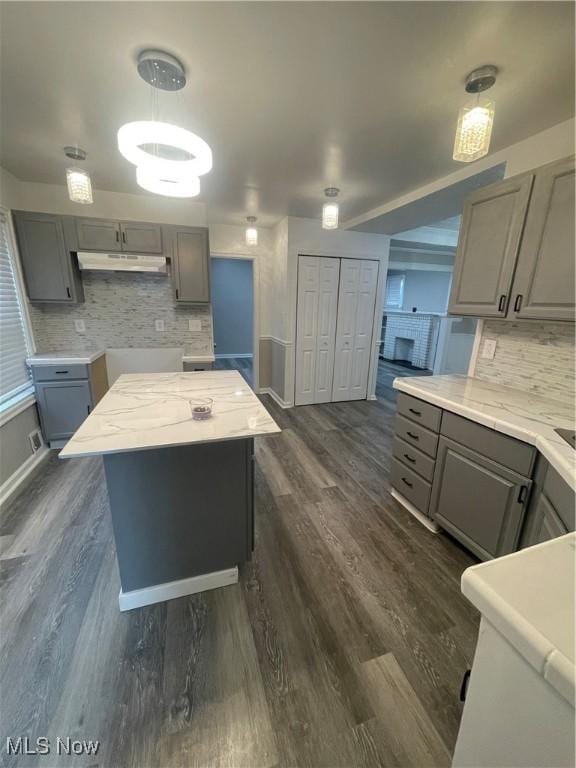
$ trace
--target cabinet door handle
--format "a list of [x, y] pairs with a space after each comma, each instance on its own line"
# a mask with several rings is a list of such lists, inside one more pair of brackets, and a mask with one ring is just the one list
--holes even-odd
[[67, 374], [70, 372], [67, 370], [62, 370], [58, 371], [55, 371], [56, 374]]
[[116, 242], [119, 242], [119, 232], [117, 229], [115, 232], [115, 238]]
[[87, 411], [89, 415], [91, 411], [91, 407], [89, 403], [87, 406]]
[[469, 668], [464, 674], [461, 686], [460, 691], [459, 697], [461, 702], [465, 702], [467, 694], [470, 676], [471, 675], [471, 671]]
[[420, 417], [422, 415], [421, 412], [416, 410], [412, 408], [409, 408], [409, 412], [415, 415]]
[[522, 304], [523, 296], [522, 294], [518, 294], [516, 297], [514, 305], [514, 310], [515, 312], [519, 312]]
[[406, 434], [411, 438], [417, 440], [419, 440], [419, 436], [409, 431], [408, 430]]
[[122, 239], [123, 243], [125, 243], [127, 242], [126, 238], [126, 234], [123, 230], [122, 235]]
[[404, 458], [411, 463], [416, 463], [416, 460], [412, 457], [407, 454], [404, 454]]
[[413, 486], [413, 484], [407, 480], [405, 479], [407, 478], [402, 477], [402, 481], [409, 487], [412, 488]]
[[517, 502], [523, 504], [526, 499], [527, 490], [527, 486], [523, 485], [522, 485], [519, 490], [519, 491]]
[[179, 297], [179, 290], [177, 289], [176, 288], [175, 293], [176, 299], [180, 298]]
[[71, 298], [71, 292], [69, 287], [67, 287], [66, 290], [68, 298]]
[[499, 301], [498, 310], [499, 312], [503, 312], [505, 307], [506, 299], [506, 294], [502, 294]]

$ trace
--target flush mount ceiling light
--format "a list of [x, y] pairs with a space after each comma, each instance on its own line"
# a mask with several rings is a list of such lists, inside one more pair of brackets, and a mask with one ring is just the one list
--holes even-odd
[[[324, 203], [322, 211], [322, 229], [337, 229], [338, 227], [339, 207], [336, 201]], [[334, 198], [338, 196], [340, 189], [333, 187], [329, 187], [324, 190], [325, 196], [329, 198]]]
[[[81, 204], [93, 204], [93, 197], [91, 179], [89, 173], [78, 167], [71, 167], [66, 169], [66, 174], [68, 193], [71, 201]], [[86, 159], [87, 153], [83, 150], [77, 147], [68, 146], [64, 148], [64, 152], [67, 157], [76, 161], [82, 161]]]
[[257, 227], [253, 226], [258, 219], [254, 216], [248, 216], [247, 220], [251, 226], [247, 227], [245, 232], [246, 242], [247, 246], [256, 246], [258, 243], [258, 232]]
[[195, 176], [189, 176], [181, 178], [168, 177], [159, 175], [152, 169], [147, 166], [138, 166], [136, 170], [136, 176], [138, 185], [150, 192], [166, 196], [186, 198], [195, 197], [200, 193], [200, 179]]
[[467, 93], [476, 94], [476, 99], [461, 108], [459, 114], [453, 153], [453, 159], [462, 162], [471, 162], [484, 156], [488, 153], [492, 130], [494, 115], [494, 102], [478, 95], [492, 87], [496, 81], [497, 67], [490, 65], [486, 65], [470, 73], [466, 79], [465, 89]]
[[[200, 193], [199, 177], [209, 172], [212, 167], [212, 153], [210, 147], [202, 138], [187, 130], [171, 123], [153, 119], [127, 123], [118, 130], [117, 138], [119, 151], [128, 161], [137, 166], [137, 183], [145, 189], [163, 195], [178, 197], [193, 197]], [[145, 50], [138, 57], [137, 68], [142, 79], [150, 85], [152, 90], [153, 117], [158, 118], [158, 91], [177, 91], [184, 87], [186, 78], [183, 66], [176, 58], [165, 52], [156, 50]]]

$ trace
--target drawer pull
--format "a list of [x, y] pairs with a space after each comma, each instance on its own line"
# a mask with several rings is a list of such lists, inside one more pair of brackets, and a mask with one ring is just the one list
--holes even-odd
[[527, 488], [524, 484], [520, 488], [517, 501], [522, 504], [526, 500], [526, 496]]
[[412, 457], [407, 454], [404, 454], [404, 458], [413, 464], [416, 463], [416, 460]]
[[470, 679], [471, 671], [469, 668], [464, 674], [461, 685], [459, 697], [461, 702], [465, 702], [468, 690], [469, 683]]
[[498, 306], [498, 311], [502, 313], [505, 309], [506, 299], [506, 295], [504, 294], [500, 296], [500, 298]]
[[415, 415], [420, 417], [422, 415], [421, 412], [416, 410], [412, 408], [409, 408], [410, 413], [414, 414]]
[[519, 312], [522, 304], [523, 296], [522, 294], [518, 294], [516, 297], [514, 306], [514, 310], [515, 312]]
[[409, 431], [408, 430], [406, 434], [411, 438], [415, 440], [419, 440], [419, 436]]
[[405, 479], [407, 478], [402, 477], [402, 480], [408, 487], [413, 488], [413, 483], [412, 483]]
[[67, 374], [70, 372], [67, 370], [58, 370], [60, 371], [55, 371], [56, 374]]

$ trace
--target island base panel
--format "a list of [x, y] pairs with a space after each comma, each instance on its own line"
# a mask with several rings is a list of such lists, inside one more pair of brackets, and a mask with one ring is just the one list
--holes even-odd
[[104, 455], [104, 464], [123, 594], [231, 569], [250, 558], [253, 544], [253, 439], [247, 439]]

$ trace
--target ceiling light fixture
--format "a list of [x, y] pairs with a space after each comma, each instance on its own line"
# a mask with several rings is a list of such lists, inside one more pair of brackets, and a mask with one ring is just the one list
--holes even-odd
[[484, 156], [488, 153], [492, 130], [494, 115], [494, 101], [485, 98], [481, 98], [478, 94], [491, 88], [496, 81], [497, 67], [490, 65], [486, 65], [472, 72], [466, 77], [465, 92], [477, 95], [474, 101], [462, 107], [459, 113], [453, 153], [453, 159], [462, 162], [471, 162]]
[[[71, 167], [66, 169], [66, 178], [69, 197], [71, 201], [81, 204], [93, 204], [93, 197], [91, 179], [88, 172], [78, 167]], [[87, 153], [78, 147], [66, 146], [63, 151], [67, 157], [76, 161], [85, 161]]]
[[257, 227], [253, 226], [258, 219], [254, 216], [248, 216], [247, 220], [251, 226], [247, 227], [245, 232], [246, 242], [247, 246], [256, 246], [258, 243], [258, 232]]
[[[136, 176], [138, 184], [147, 190], [158, 194], [176, 197], [194, 197], [200, 193], [199, 177], [209, 172], [212, 167], [212, 152], [208, 144], [199, 136], [174, 124], [154, 119], [127, 123], [118, 130], [117, 138], [119, 151], [128, 161], [137, 166]], [[187, 83], [183, 66], [176, 58], [164, 52], [155, 50], [145, 50], [139, 55], [137, 65], [139, 74], [152, 88], [153, 117], [157, 117], [157, 91], [179, 91]]]
[[153, 193], [166, 196], [187, 198], [192, 197], [196, 197], [200, 192], [200, 179], [195, 176], [190, 176], [182, 178], [158, 175], [155, 170], [147, 166], [138, 166], [136, 170], [136, 176], [138, 185], [144, 189]]
[[[324, 203], [322, 211], [322, 229], [338, 229], [339, 206], [336, 201]], [[334, 198], [338, 196], [340, 189], [333, 187], [329, 187], [324, 190], [325, 197]]]

